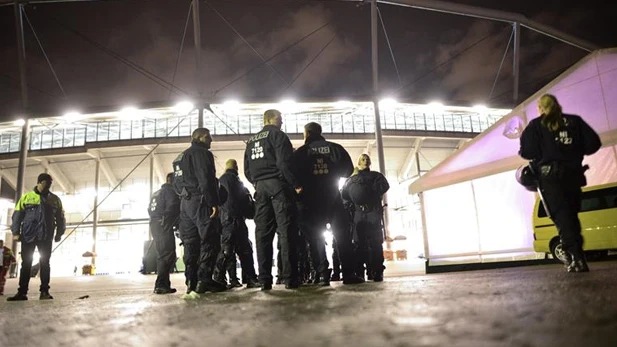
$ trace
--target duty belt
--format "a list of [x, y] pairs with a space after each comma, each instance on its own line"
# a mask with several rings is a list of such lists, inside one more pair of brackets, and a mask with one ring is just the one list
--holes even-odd
[[355, 204], [356, 210], [358, 210], [364, 212], [368, 212], [380, 210], [378, 205], [365, 205]]

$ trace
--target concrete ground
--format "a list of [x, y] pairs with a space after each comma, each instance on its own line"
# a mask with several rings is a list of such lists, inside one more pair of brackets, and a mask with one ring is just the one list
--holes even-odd
[[[591, 273], [567, 274], [561, 265], [547, 265], [502, 269], [386, 278], [386, 282], [347, 286], [335, 282], [331, 288], [302, 287], [298, 290], [286, 290], [277, 285], [271, 292], [262, 292], [257, 289], [237, 289], [229, 292], [203, 295], [200, 299], [189, 301], [180, 299], [184, 288], [182, 274], [173, 275], [173, 282], [180, 293], [165, 296], [151, 295], [154, 276], [135, 275], [63, 278], [52, 278], [53, 301], [38, 301], [38, 291], [31, 291], [28, 302], [10, 302], [0, 299], [0, 346], [316, 346], [617, 346], [617, 261], [591, 263]], [[9, 279], [5, 293], [9, 296], [16, 291], [17, 280]], [[32, 279], [31, 288], [38, 289], [39, 279]]]

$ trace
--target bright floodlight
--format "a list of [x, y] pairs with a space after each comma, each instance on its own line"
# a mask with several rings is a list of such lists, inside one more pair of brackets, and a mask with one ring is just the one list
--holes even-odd
[[296, 101], [295, 101], [291, 99], [284, 99], [279, 103], [280, 111], [284, 113], [292, 113], [296, 111], [297, 109]]
[[384, 98], [386, 99], [382, 99], [379, 103], [379, 107], [384, 108], [389, 108], [393, 107], [397, 105], [397, 101], [395, 99], [391, 98]]
[[234, 112], [239, 110], [240, 106], [240, 102], [236, 100], [228, 100], [223, 102], [223, 107], [226, 112]]
[[25, 120], [23, 119], [17, 119], [19, 120], [15, 120], [14, 123], [15, 126], [24, 126], [25, 124]]
[[487, 108], [485, 105], [479, 104], [478, 105], [474, 105], [473, 108], [476, 112], [481, 112], [479, 113], [486, 112]]
[[130, 106], [123, 108], [120, 112], [122, 118], [132, 120], [139, 120], [140, 118], [140, 113], [138, 109], [134, 107]]
[[175, 105], [174, 110], [175, 112], [183, 114], [187, 114], [194, 109], [194, 106], [191, 102], [187, 101], [182, 101]]
[[349, 107], [353, 104], [349, 101], [345, 100], [340, 100], [335, 103], [335, 105], [338, 107]]
[[435, 102], [430, 102], [427, 106], [428, 110], [432, 112], [439, 112], [443, 111], [444, 107], [444, 106], [441, 102], [433, 101]]
[[81, 115], [79, 112], [73, 111], [69, 111], [62, 116], [65, 121], [70, 123], [76, 120], [78, 120]]

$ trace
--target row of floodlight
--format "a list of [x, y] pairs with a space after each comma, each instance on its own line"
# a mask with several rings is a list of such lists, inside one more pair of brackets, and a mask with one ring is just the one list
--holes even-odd
[[[120, 113], [124, 119], [141, 119], [140, 114], [141, 110], [131, 105], [121, 109]], [[188, 101], [181, 101], [171, 109], [178, 114], [187, 114], [195, 109], [194, 103]], [[289, 99], [284, 99], [278, 103], [282, 112], [287, 113], [296, 111], [296, 101]], [[65, 122], [70, 123], [77, 121], [83, 118], [83, 114], [74, 110], [67, 112], [61, 117]], [[384, 98], [379, 103], [379, 107], [384, 110], [396, 108], [399, 104], [394, 98]], [[445, 107], [441, 102], [434, 101], [429, 103], [425, 107], [427, 111], [436, 113], [444, 111]], [[237, 111], [240, 107], [240, 102], [236, 100], [227, 100], [222, 103], [225, 110], [230, 112]], [[352, 101], [342, 100], [334, 102], [334, 106], [343, 108], [353, 106]], [[483, 105], [474, 105], [473, 110], [479, 113], [484, 113], [489, 109]], [[14, 126], [22, 126], [26, 123], [22, 118], [14, 121]]]

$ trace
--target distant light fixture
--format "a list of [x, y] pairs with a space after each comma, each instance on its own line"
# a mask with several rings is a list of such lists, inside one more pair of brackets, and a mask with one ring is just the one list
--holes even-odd
[[15, 120], [14, 123], [15, 126], [20, 126], [20, 127], [25, 125], [25, 120], [23, 119], [17, 119], [19, 120]]
[[379, 101], [379, 107], [384, 109], [389, 108], [395, 107], [398, 103], [395, 99], [391, 98], [386, 98]]
[[70, 123], [79, 119], [80, 119], [81, 115], [79, 112], [75, 111], [68, 111], [70, 112], [66, 112], [62, 117], [67, 123]]
[[223, 108], [225, 111], [226, 112], [235, 112], [239, 110], [241, 105], [239, 101], [235, 100], [228, 100], [223, 102]]
[[441, 102], [435, 101], [428, 103], [427, 106], [428, 110], [432, 112], [441, 112], [443, 111], [445, 107], [444, 106]]
[[279, 102], [280, 111], [283, 113], [293, 113], [297, 111], [297, 104], [295, 100], [291, 99], [285, 99]]
[[121, 109], [120, 114], [122, 119], [131, 120], [138, 120], [142, 118], [142, 116], [140, 110], [134, 107], [130, 106]]
[[473, 108], [476, 112], [482, 113], [486, 112], [488, 108], [484, 105], [480, 104], [476, 105], [474, 105]]
[[350, 107], [352, 106], [352, 102], [347, 100], [340, 100], [336, 102], [335, 101], [335, 106], [338, 107]]
[[187, 114], [193, 110], [194, 108], [194, 104], [188, 101], [182, 101], [180, 102], [174, 106], [173, 110], [178, 113], [183, 114]]

